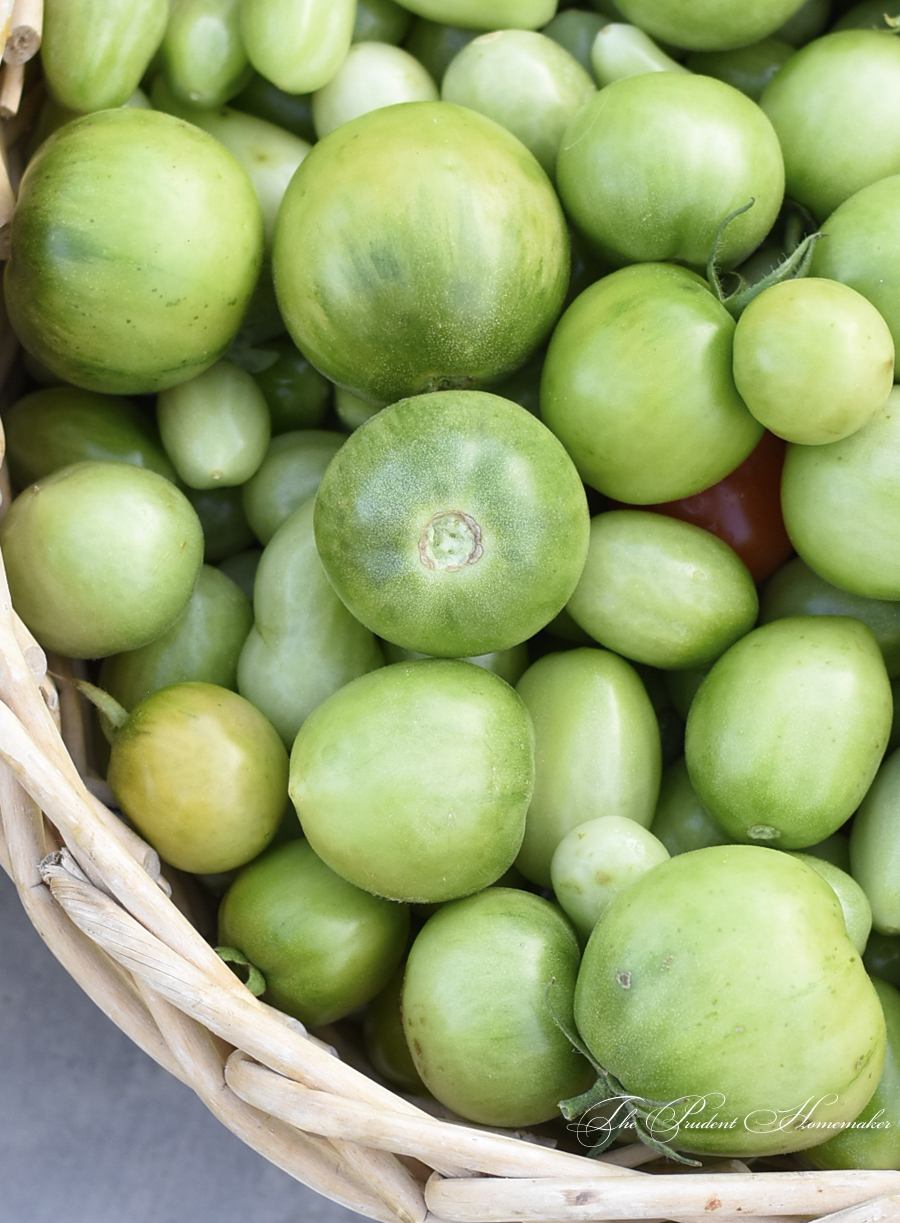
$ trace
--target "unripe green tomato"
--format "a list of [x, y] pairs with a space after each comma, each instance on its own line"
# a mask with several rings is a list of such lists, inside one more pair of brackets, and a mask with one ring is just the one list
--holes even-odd
[[480, 29], [451, 25], [415, 16], [403, 45], [424, 65], [439, 87], [448, 65], [459, 50], [480, 33]]
[[794, 54], [774, 76], [760, 98], [759, 105], [772, 124], [783, 148], [787, 195], [809, 210], [819, 223], [825, 220], [834, 210], [861, 189], [900, 171], [900, 141], [893, 118], [900, 101], [900, 48], [895, 37], [886, 30], [856, 29], [828, 33], [812, 40]]
[[311, 93], [326, 83], [339, 68], [350, 47], [355, 15], [355, 0], [330, 0], [325, 6], [318, 0], [243, 0], [240, 13], [240, 32], [248, 57], [256, 70], [286, 92], [296, 94]]
[[402, 995], [402, 1021], [415, 1067], [434, 1097], [462, 1117], [484, 1125], [518, 1128], [557, 1117], [559, 1099], [586, 1089], [593, 1078], [592, 1069], [558, 1027], [553, 1014], [571, 1025], [572, 999], [579, 958], [578, 944], [569, 922], [555, 906], [537, 895], [505, 887], [493, 887], [441, 907], [425, 924], [410, 949]]
[[789, 441], [809, 445], [837, 441], [859, 430], [886, 401], [894, 382], [894, 344], [888, 325], [875, 307], [861, 294], [843, 283], [823, 278], [803, 277], [774, 284], [753, 298], [738, 318], [734, 336], [734, 382], [752, 414], [772, 433]]
[[70, 657], [95, 658], [139, 647], [159, 637], [180, 617], [189, 602], [203, 559], [203, 534], [199, 519], [183, 493], [164, 476], [133, 464], [100, 460], [88, 460], [59, 469], [28, 487], [11, 503], [0, 527], [0, 541], [14, 607], [43, 647]]
[[784, 63], [795, 51], [795, 47], [781, 37], [770, 36], [740, 48], [724, 51], [701, 51], [690, 54], [684, 64], [691, 71], [714, 77], [738, 89], [757, 103], [765, 87]]
[[272, 848], [240, 870], [221, 900], [218, 913], [218, 940], [221, 945], [239, 950], [265, 978], [264, 1001], [311, 1027], [335, 1022], [371, 1000], [388, 982], [405, 953], [409, 926], [408, 908], [358, 889], [325, 866], [305, 840], [295, 840]]
[[10, 474], [18, 488], [40, 479], [57, 469], [85, 459], [102, 459], [127, 462], [156, 471], [172, 480], [178, 477], [161, 444], [151, 414], [133, 400], [61, 384], [32, 391], [17, 400], [4, 415], [3, 424]]
[[595, 1059], [622, 1084], [623, 1091], [648, 1101], [652, 1135], [683, 1150], [737, 1158], [806, 1149], [821, 1140], [821, 1130], [800, 1120], [847, 1122], [859, 1114], [876, 1089], [885, 1058], [885, 1024], [878, 998], [846, 931], [842, 910], [834, 891], [813, 868], [787, 854], [756, 845], [727, 845], [681, 853], [647, 871], [608, 905], [585, 949], [577, 981], [574, 1012], [580, 1035]]
[[616, 81], [650, 72], [686, 72], [686, 68], [671, 57], [640, 28], [626, 23], [610, 22], [599, 31], [591, 47], [590, 58], [593, 75], [601, 88]]
[[872, 784], [887, 745], [893, 715], [890, 684], [874, 634], [860, 621], [850, 617], [796, 615], [753, 629], [715, 662], [692, 702], [686, 723], [685, 754], [691, 779], [703, 803], [736, 841], [766, 843], [786, 849], [809, 847], [834, 832], [853, 814]]
[[724, 50], [748, 45], [772, 34], [801, 7], [803, 0], [757, 0], [752, 4], [723, 3], [719, 0], [616, 0], [616, 6], [626, 20], [646, 30], [651, 36], [688, 50]]
[[869, 938], [863, 958], [864, 964], [871, 977], [884, 979], [896, 988], [900, 988], [900, 935], [890, 935], [882, 934], [873, 928]]
[[658, 802], [649, 829], [665, 847], [671, 856], [707, 846], [727, 844], [732, 841], [720, 824], [709, 812], [699, 798], [690, 779], [683, 754], [664, 770], [661, 779]]
[[207, 563], [215, 564], [230, 556], [251, 546], [257, 542], [243, 511], [240, 486], [233, 486], [199, 490], [185, 487], [185, 494], [198, 515], [203, 528], [204, 540], [204, 559]]
[[447, 67], [441, 86], [442, 100], [466, 106], [487, 116], [512, 132], [528, 147], [551, 178], [555, 176], [557, 155], [564, 131], [575, 114], [596, 91], [595, 81], [572, 55], [551, 38], [534, 30], [503, 29], [481, 35], [462, 48]]
[[494, 30], [504, 28], [538, 29], [548, 23], [556, 13], [558, 0], [404, 0], [405, 7], [418, 16], [436, 22], [459, 27], [471, 27], [481, 30]]
[[266, 714], [289, 748], [305, 718], [327, 697], [357, 677], [382, 665], [384, 660], [376, 638], [344, 606], [328, 580], [317, 553], [313, 531], [313, 499], [308, 499], [286, 520], [266, 545], [256, 569], [253, 592], [255, 622], [244, 643], [238, 663], [238, 690]]
[[760, 623], [764, 624], [787, 616], [808, 614], [853, 616], [868, 625], [878, 641], [889, 677], [894, 678], [900, 674], [900, 600], [878, 599], [856, 594], [834, 585], [818, 575], [799, 557], [794, 557], [774, 573], [763, 588], [760, 599]]
[[819, 446], [788, 444], [782, 476], [781, 502], [785, 525], [797, 553], [813, 571], [832, 584], [865, 598], [900, 600], [900, 411], [900, 388], [894, 387], [885, 403], [862, 428], [842, 440]]
[[393, 899], [419, 903], [440, 902], [473, 893], [494, 883], [511, 866], [522, 840], [526, 812], [534, 782], [534, 732], [529, 712], [515, 690], [486, 669], [453, 659], [429, 659], [385, 666], [353, 680], [322, 702], [301, 726], [291, 750], [290, 792], [306, 837], [330, 867], [358, 886]]
[[823, 1131], [828, 1137], [825, 1141], [809, 1149], [807, 1156], [816, 1167], [828, 1169], [900, 1169], [900, 1129], [895, 1122], [900, 1108], [900, 994], [895, 985], [872, 975], [872, 984], [879, 998], [886, 1022], [887, 1044], [884, 1066], [874, 1094], [863, 1110], [851, 1121], [836, 1133], [832, 1130]]
[[169, 14], [169, 0], [44, 0], [40, 57], [44, 76], [55, 97], [65, 106], [80, 114], [122, 106], [137, 88], [163, 37]]
[[159, 61], [169, 86], [177, 97], [199, 106], [210, 108], [222, 106], [246, 85], [253, 71], [241, 41], [239, 22], [241, 0], [173, 0], [160, 50]]
[[257, 471], [266, 454], [271, 437], [270, 417], [264, 395], [248, 372], [229, 360], [221, 359], [201, 373], [159, 393], [156, 406], [157, 421], [162, 442], [180, 477], [190, 487], [201, 490], [242, 485]]
[[231, 105], [242, 112], [257, 116], [310, 143], [316, 139], [311, 114], [311, 93], [293, 94], [281, 89], [259, 73], [254, 73], [248, 85], [231, 100]]
[[600, 816], [617, 815], [648, 826], [657, 801], [661, 768], [660, 729], [647, 691], [634, 668], [615, 653], [597, 648], [579, 648], [544, 655], [525, 671], [515, 687], [531, 716], [535, 734], [535, 784], [516, 866], [525, 877], [543, 886], [549, 886], [552, 855], [561, 839], [575, 826]]
[[438, 89], [432, 77], [416, 58], [403, 48], [387, 43], [367, 40], [353, 45], [335, 75], [313, 94], [312, 109], [316, 134], [321, 138], [343, 123], [380, 107], [406, 102], [438, 100]]
[[862, 887], [871, 905], [873, 928], [881, 934], [900, 935], [900, 839], [897, 828], [896, 813], [900, 784], [900, 753], [895, 748], [884, 760], [856, 812], [850, 835], [850, 858], [852, 875]]
[[[529, 657], [527, 643], [522, 643], [504, 650], [494, 651], [485, 654], [467, 657], [463, 660], [491, 671], [511, 685], [515, 685], [528, 665]], [[429, 657], [427, 655], [398, 646], [389, 642], [381, 642], [386, 662], [400, 662]]]
[[300, 429], [315, 429], [321, 427], [331, 402], [333, 388], [331, 383], [313, 367], [288, 336], [281, 336], [266, 342], [263, 349], [273, 357], [263, 368], [255, 372], [254, 376], [267, 401], [269, 408], [273, 435]]
[[191, 377], [220, 358], [236, 334], [259, 275], [263, 250], [263, 223], [258, 201], [246, 172], [222, 144], [193, 125], [154, 110], [124, 107], [94, 112], [63, 126], [39, 148], [23, 175], [11, 230], [11, 255], [4, 272], [4, 293], [10, 321], [23, 345], [61, 379], [90, 389], [119, 394], [151, 393]]
[[372, 40], [397, 45], [401, 43], [409, 30], [413, 20], [412, 13], [394, 0], [357, 0], [352, 38], [353, 42]]
[[669, 670], [707, 666], [754, 626], [758, 612], [758, 595], [751, 575], [736, 553], [718, 537], [691, 523], [641, 510], [609, 510], [592, 518], [587, 561], [567, 607], [574, 620], [600, 644], [633, 661]]
[[217, 567], [237, 585], [251, 603], [253, 599], [256, 573], [262, 554], [262, 549], [257, 547], [251, 547], [233, 554], [225, 558], [218, 563]]
[[550, 871], [552, 888], [557, 900], [572, 922], [581, 938], [586, 942], [602, 913], [615, 895], [653, 866], [671, 856], [662, 842], [646, 828], [632, 820], [609, 814], [576, 826], [561, 840], [553, 854]]
[[345, 440], [345, 435], [334, 431], [309, 428], [282, 433], [272, 438], [262, 461], [254, 473], [243, 483], [242, 502], [247, 519], [258, 540], [264, 545], [270, 541], [276, 531], [301, 504], [315, 494], [326, 467]]
[[421, 1096], [428, 1093], [414, 1065], [403, 1028], [401, 1012], [401, 994], [405, 968], [402, 963], [390, 981], [369, 1004], [364, 1015], [363, 1035], [366, 1052], [370, 1062], [377, 1073], [406, 1092]]
[[576, 58], [586, 71], [592, 75], [591, 48], [598, 31], [606, 24], [605, 19], [595, 12], [579, 8], [570, 8], [561, 11], [540, 30], [543, 34], [557, 42]]
[[236, 693], [211, 683], [183, 682], [157, 690], [138, 704], [118, 731], [112, 744], [107, 779], [119, 806], [140, 833], [172, 867], [198, 874], [215, 874], [241, 867], [265, 849], [277, 832], [287, 805], [288, 754], [276, 731], [256, 707]]
[[231, 578], [215, 567], [203, 565], [186, 610], [166, 633], [144, 647], [104, 658], [97, 683], [129, 712], [154, 690], [188, 680], [208, 682], [232, 689], [236, 687], [238, 656], [252, 624], [253, 615], [249, 600]]

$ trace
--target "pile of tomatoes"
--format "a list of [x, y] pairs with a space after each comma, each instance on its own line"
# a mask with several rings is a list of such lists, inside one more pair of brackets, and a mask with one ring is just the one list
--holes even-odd
[[667, 1157], [804, 1155], [817, 1167], [900, 1167], [900, 766], [893, 697], [900, 666], [900, 410], [893, 377], [900, 332], [900, 246], [892, 233], [900, 197], [900, 45], [882, 4], [644, 0], [189, 0], [110, 4], [102, 23], [83, 0], [47, 0], [39, 117], [13, 218], [3, 294], [28, 381], [3, 416], [14, 497], [0, 525], [0, 543], [15, 608], [45, 648], [83, 661], [107, 745], [102, 767], [120, 810], [171, 867], [197, 875], [217, 907], [220, 951], [258, 994], [310, 1026], [357, 1020], [375, 1073], [476, 1123], [512, 1128], [547, 1124], [579, 1151], [636, 1135]]

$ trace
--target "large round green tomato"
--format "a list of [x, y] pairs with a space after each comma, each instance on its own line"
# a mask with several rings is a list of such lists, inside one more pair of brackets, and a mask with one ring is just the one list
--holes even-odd
[[736, 389], [731, 368], [735, 320], [710, 291], [708, 284], [692, 271], [668, 263], [643, 263], [626, 267], [601, 278], [582, 292], [566, 310], [552, 334], [543, 368], [540, 391], [541, 418], [565, 445], [583, 479], [598, 491], [625, 503], [644, 505], [686, 497], [706, 489], [733, 471], [756, 448], [764, 427], [753, 418]]
[[776, 131], [784, 153], [787, 194], [822, 221], [857, 190], [900, 171], [900, 136], [895, 119], [900, 100], [900, 44], [886, 27], [880, 31], [869, 29], [842, 30], [818, 37], [799, 49], [779, 70], [763, 92], [759, 104]]
[[464, 1118], [481, 1124], [518, 1128], [558, 1117], [558, 1101], [587, 1087], [593, 1076], [588, 1062], [576, 1052], [555, 1022], [554, 1013], [567, 1024], [572, 1020], [572, 1002], [579, 957], [577, 938], [567, 920], [555, 906], [537, 895], [504, 887], [494, 887], [444, 906], [426, 922], [410, 949], [402, 992], [402, 1022], [415, 1067], [427, 1087], [438, 1100]]
[[199, 874], [214, 874], [243, 866], [268, 846], [278, 829], [288, 803], [288, 754], [280, 738], [266, 718], [243, 697], [216, 684], [184, 681], [158, 690], [139, 703], [116, 733], [111, 749], [107, 780], [123, 812], [166, 862], [177, 868]]
[[329, 463], [317, 492], [314, 515], [316, 542], [323, 565], [336, 590], [351, 612], [376, 634], [397, 645], [431, 655], [466, 658], [517, 645], [541, 629], [561, 610], [577, 584], [587, 551], [590, 520], [584, 488], [563, 446], [543, 424], [519, 405], [484, 391], [446, 391], [405, 399], [377, 413], [351, 435]]
[[298, 839], [276, 846], [242, 868], [222, 898], [218, 914], [218, 943], [241, 952], [266, 980], [263, 1000], [310, 1026], [334, 1022], [372, 999], [389, 982], [406, 949], [409, 925], [409, 908], [356, 888], [325, 865], [306, 840]]
[[890, 683], [878, 643], [869, 627], [850, 616], [801, 615], [783, 618], [754, 629], [727, 650], [711, 668], [689, 708], [685, 732], [685, 756], [690, 776], [702, 802], [736, 841], [769, 843], [785, 849], [811, 847], [837, 830], [854, 812], [871, 785], [888, 744], [893, 712]]
[[480, 114], [449, 102], [421, 101], [385, 106], [341, 125], [316, 144], [291, 181], [279, 211], [272, 253], [276, 294], [288, 331], [309, 360], [328, 378], [370, 402], [385, 405], [406, 396], [440, 389], [488, 385], [519, 366], [544, 341], [562, 306], [569, 276], [568, 234], [559, 200], [539, 163], [513, 135]]
[[13, 603], [26, 625], [44, 647], [75, 658], [95, 658], [138, 648], [160, 637], [179, 619], [189, 602], [203, 562], [204, 540], [199, 518], [184, 494], [164, 476], [128, 462], [87, 460], [59, 469], [33, 484], [15, 498], [0, 525], [0, 540]]
[[600, 90], [570, 121], [562, 138], [557, 161], [557, 187], [566, 210], [600, 254], [614, 266], [650, 260], [672, 260], [705, 269], [721, 223], [738, 209], [747, 208], [724, 229], [716, 257], [721, 266], [732, 267], [753, 252], [769, 231], [782, 205], [785, 166], [773, 126], [757, 105], [737, 89], [711, 77], [689, 73], [658, 71], [620, 79]]
[[621, 1084], [624, 1091], [651, 1102], [648, 1127], [655, 1137], [685, 1151], [743, 1157], [804, 1149], [822, 1140], [822, 1129], [805, 1127], [805, 1122], [851, 1121], [865, 1106], [877, 1086], [885, 1055], [885, 1024], [879, 1000], [846, 931], [842, 909], [832, 888], [810, 867], [790, 855], [760, 846], [733, 845], [692, 850], [656, 865], [615, 897], [602, 915], [585, 949], [575, 993], [575, 1022], [590, 1052]]
[[221, 357], [238, 330], [259, 273], [263, 248], [263, 220], [250, 178], [232, 155], [216, 140], [193, 125], [152, 109], [128, 107], [94, 112], [63, 126], [39, 148], [23, 176], [11, 229], [11, 252], [3, 280], [10, 321], [24, 347], [61, 379], [89, 389], [124, 394], [153, 392], [195, 375]]
[[291, 752], [290, 793], [305, 834], [322, 859], [356, 886], [389, 898], [411, 902], [438, 902], [470, 894], [496, 882], [512, 864], [523, 838], [525, 816], [534, 783], [534, 732], [530, 716], [518, 693], [496, 675], [472, 663], [446, 659], [430, 659], [388, 665], [353, 680], [320, 704], [300, 727]]
[[653, 37], [682, 48], [694, 50], [724, 50], [748, 45], [776, 32], [803, 4], [803, 0], [756, 0], [752, 3], [745, 3], [740, 0], [617, 0], [617, 7], [626, 20], [642, 28]]
[[787, 449], [782, 476], [781, 499], [785, 525], [797, 553], [815, 573], [830, 583], [861, 597], [900, 600], [900, 389], [895, 384], [884, 406], [877, 410], [868, 423], [847, 438], [821, 446], [790, 444]]

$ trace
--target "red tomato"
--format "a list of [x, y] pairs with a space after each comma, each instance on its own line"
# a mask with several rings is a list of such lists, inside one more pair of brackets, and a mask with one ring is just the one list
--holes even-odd
[[767, 431], [751, 454], [730, 474], [706, 490], [679, 500], [640, 507], [677, 518], [704, 528], [728, 543], [746, 564], [755, 581], [759, 582], [769, 576], [792, 555], [793, 549], [785, 528], [780, 505], [780, 483], [786, 443]]

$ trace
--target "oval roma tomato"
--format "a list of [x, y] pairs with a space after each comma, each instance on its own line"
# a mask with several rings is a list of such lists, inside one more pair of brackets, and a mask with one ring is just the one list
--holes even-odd
[[337, 452], [324, 473], [315, 501], [314, 520], [316, 543], [322, 563], [340, 598], [358, 620], [387, 641], [425, 654], [452, 657], [476, 656], [520, 644], [549, 623], [569, 599], [581, 572], [587, 551], [590, 523], [585, 490], [563, 446], [541, 422], [520, 406], [486, 391], [448, 391], [409, 398], [380, 411], [357, 429]]
[[823, 1131], [812, 1123], [852, 1121], [874, 1094], [885, 1058], [886, 1025], [878, 997], [846, 930], [843, 912], [834, 891], [815, 870], [788, 854], [760, 846], [735, 845], [702, 848], [677, 855], [650, 869], [613, 899], [600, 918], [585, 949], [576, 987], [574, 1013], [578, 1030], [592, 1056], [647, 1108], [646, 1126], [653, 1136], [683, 1151], [739, 1157], [796, 1151], [821, 1141]]
[[64, 125], [40, 146], [23, 176], [11, 229], [11, 254], [4, 271], [4, 293], [10, 321], [24, 347], [59, 378], [88, 389], [121, 394], [151, 393], [200, 373], [224, 353], [240, 327], [260, 271], [264, 241], [262, 212], [249, 176], [225, 146], [194, 125], [153, 109], [124, 107], [93, 112]]
[[755, 582], [760, 582], [774, 573], [793, 553], [793, 546], [785, 528], [780, 499], [781, 480], [786, 444], [783, 440], [766, 431], [748, 457], [730, 473], [709, 487], [688, 497], [643, 507], [699, 526], [716, 535], [731, 547], [744, 562]]
[[517, 1128], [557, 1117], [559, 1100], [587, 1088], [593, 1077], [589, 1063], [577, 1053], [555, 1022], [554, 1013], [571, 1024], [572, 1000], [579, 958], [579, 945], [570, 924], [557, 907], [539, 896], [507, 887], [495, 887], [443, 906], [424, 924], [409, 953], [401, 1000], [404, 1031], [417, 1072], [434, 1097], [464, 1118], [481, 1124]]
[[542, 344], [561, 310], [569, 279], [569, 238], [559, 198], [536, 159], [511, 132], [476, 112], [448, 102], [421, 101], [382, 107], [341, 125], [317, 143], [292, 178], [279, 211], [273, 246], [273, 278], [286, 329], [313, 365], [335, 383], [380, 407], [407, 396], [443, 389], [488, 385], [520, 366]]
[[428, 659], [387, 665], [351, 681], [321, 703], [302, 723], [291, 750], [289, 791], [305, 835], [322, 860], [354, 885], [391, 899], [419, 903], [441, 902], [467, 895], [495, 883], [512, 864], [522, 840], [526, 813], [534, 784], [534, 730], [528, 710], [514, 689], [493, 673], [472, 663], [447, 659]]
[[574, 115], [562, 138], [557, 161], [557, 186], [566, 211], [602, 257], [615, 267], [641, 261], [676, 261], [698, 269], [705, 268], [716, 244], [719, 227], [728, 215], [744, 208], [723, 230], [717, 245], [717, 263], [732, 268], [756, 249], [774, 224], [784, 197], [783, 157], [774, 129], [757, 104], [733, 87], [712, 77], [685, 72], [656, 71], [623, 78], [605, 86]]
[[652, 262], [632, 265], [602, 277], [581, 293], [562, 315], [551, 336], [541, 377], [540, 408], [542, 419], [562, 441], [586, 483], [615, 500], [641, 505], [691, 496], [726, 476], [749, 455], [762, 436], [763, 426], [753, 418], [736, 389], [731, 366], [735, 321], [698, 274], [673, 264]]

